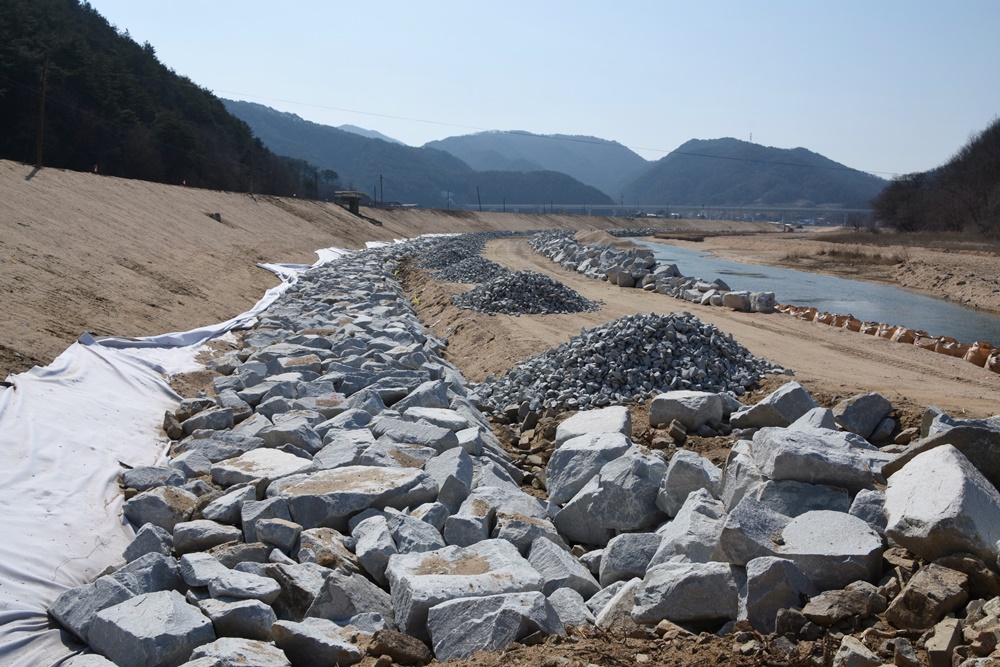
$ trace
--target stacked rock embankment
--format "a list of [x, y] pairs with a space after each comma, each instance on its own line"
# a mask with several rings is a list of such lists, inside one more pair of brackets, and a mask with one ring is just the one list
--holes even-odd
[[[417, 244], [361, 252], [307, 273], [244, 336], [241, 348], [216, 360], [215, 396], [187, 399], [164, 419], [172, 456], [168, 466], [126, 470], [125, 517], [138, 528], [122, 566], [57, 598], [49, 613], [68, 631], [111, 662], [88, 656], [86, 664], [149, 665], [274, 665], [355, 664], [367, 655], [408, 665], [468, 656], [477, 651], [564, 633], [568, 627], [626, 630], [631, 637], [674, 637], [705, 629], [731, 634], [740, 654], [768, 662], [824, 663], [822, 636], [837, 637], [843, 664], [945, 664], [992, 654], [1000, 637], [1000, 578], [996, 573], [1000, 527], [1000, 473], [992, 456], [1000, 431], [995, 420], [967, 422], [929, 411], [919, 433], [900, 434], [889, 401], [877, 394], [856, 396], [828, 411], [792, 382], [752, 406], [740, 406], [729, 392], [677, 391], [656, 395], [649, 421], [677, 438], [705, 427], [740, 438], [722, 468], [693, 452], [648, 449], [632, 440], [630, 411], [624, 405], [580, 412], [554, 428], [554, 447], [530, 477], [514, 465], [477, 406], [480, 401], [455, 367], [440, 357], [444, 343], [425, 331], [393, 276], [402, 258], [428, 245]], [[503, 411], [524, 429], [539, 415], [515, 403]], [[529, 477], [548, 495], [540, 499], [523, 488]]]
[[631, 315], [582, 332], [558, 347], [529, 358], [500, 378], [489, 379], [476, 387], [480, 400], [496, 413], [511, 403], [532, 402], [534, 409], [549, 408], [578, 410], [647, 400], [650, 395], [673, 389], [689, 389], [720, 392], [729, 391], [739, 395], [758, 384], [765, 374], [784, 371], [768, 362], [757, 358], [730, 336], [688, 313]]
[[531, 237], [529, 244], [538, 252], [569, 270], [625, 288], [637, 288], [704, 305], [722, 306], [745, 312], [769, 313], [774, 311], [774, 292], [731, 291], [724, 281], [718, 278], [712, 281], [682, 276], [675, 264], [660, 265], [650, 250], [643, 248], [622, 250], [609, 245], [583, 245], [576, 241], [572, 232], [552, 231], [539, 233]]

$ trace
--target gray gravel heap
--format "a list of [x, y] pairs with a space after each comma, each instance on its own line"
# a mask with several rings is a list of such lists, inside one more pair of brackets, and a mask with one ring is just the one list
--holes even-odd
[[651, 395], [669, 390], [688, 389], [718, 392], [730, 390], [739, 395], [755, 385], [769, 372], [777, 372], [779, 367], [756, 357], [732, 338], [688, 313], [630, 315], [581, 333], [560, 346], [528, 359], [500, 379], [488, 379], [478, 386], [477, 392], [484, 405], [497, 413], [510, 404], [529, 400], [546, 407], [583, 409], [644, 400]]
[[[434, 237], [420, 240], [423, 247], [418, 249], [410, 246], [408, 252], [415, 252], [418, 265], [422, 268], [431, 269], [442, 269], [459, 263], [467, 259], [481, 254], [486, 243], [494, 239], [533, 234], [529, 231], [493, 231]], [[482, 282], [480, 280], [463, 282]]]
[[479, 256], [473, 256], [448, 266], [438, 271], [435, 275], [436, 280], [457, 283], [485, 283], [496, 280], [509, 274], [510, 270], [496, 263]]
[[637, 288], [704, 305], [723, 306], [746, 312], [774, 312], [774, 294], [770, 292], [731, 291], [728, 285], [719, 278], [710, 281], [695, 277], [682, 276], [676, 265], [659, 265], [650, 249], [639, 247], [622, 250], [606, 244], [582, 245], [577, 242], [572, 232], [560, 231], [548, 231], [535, 234], [528, 243], [533, 249], [569, 270], [625, 288]]
[[489, 314], [549, 314], [591, 312], [599, 309], [601, 305], [585, 298], [575, 291], [550, 277], [531, 271], [509, 272], [490, 282], [479, 286], [463, 294], [452, 296], [452, 303], [460, 308], [469, 309]]

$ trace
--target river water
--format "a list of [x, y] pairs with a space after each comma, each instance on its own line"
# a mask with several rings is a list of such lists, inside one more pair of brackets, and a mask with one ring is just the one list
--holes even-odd
[[736, 262], [712, 257], [708, 253], [670, 245], [638, 242], [652, 249], [658, 262], [676, 264], [682, 275], [712, 280], [720, 277], [734, 290], [767, 291], [774, 292], [778, 303], [812, 307], [835, 314], [850, 314], [861, 320], [883, 322], [925, 331], [934, 336], [949, 336], [966, 343], [982, 341], [1000, 345], [1000, 317], [927, 296], [889, 286], [782, 268]]

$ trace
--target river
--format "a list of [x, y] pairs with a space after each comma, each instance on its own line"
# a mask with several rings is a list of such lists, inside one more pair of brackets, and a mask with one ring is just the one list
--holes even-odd
[[883, 322], [925, 331], [934, 336], [948, 336], [967, 343], [978, 341], [1000, 344], [1000, 317], [945, 301], [890, 286], [782, 268], [738, 262], [712, 257], [709, 253], [670, 245], [638, 241], [653, 250], [658, 263], [675, 263], [683, 275], [712, 280], [720, 277], [734, 290], [767, 291], [774, 292], [778, 303], [812, 307], [835, 314], [850, 314], [861, 320]]

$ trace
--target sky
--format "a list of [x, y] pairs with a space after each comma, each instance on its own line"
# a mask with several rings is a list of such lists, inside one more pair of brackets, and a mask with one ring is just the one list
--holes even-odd
[[411, 145], [490, 129], [593, 136], [620, 142], [650, 160], [657, 160], [690, 139], [733, 137], [779, 148], [804, 147], [851, 167], [886, 177], [931, 169], [947, 161], [959, 148], [1000, 114], [1000, 3], [995, 0], [792, 0], [628, 0], [595, 2], [588, 0], [447, 0], [356, 2], [321, 0], [89, 0], [97, 11], [139, 43], [150, 42], [162, 63], [221, 97], [260, 103], [324, 125], [349, 124], [376, 130]]

